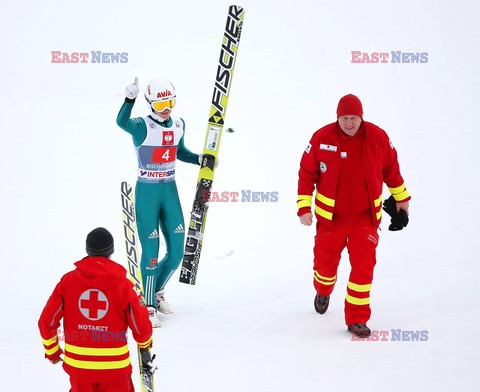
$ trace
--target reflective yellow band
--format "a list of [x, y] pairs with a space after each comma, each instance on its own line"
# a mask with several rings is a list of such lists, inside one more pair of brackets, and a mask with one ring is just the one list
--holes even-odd
[[315, 281], [316, 281], [321, 284], [326, 285], [326, 286], [335, 284], [336, 282], [335, 280], [330, 282], [326, 281], [323, 281], [318, 278], [316, 277], [318, 276], [314, 276]]
[[130, 363], [130, 358], [118, 361], [101, 361], [97, 362], [93, 361], [85, 361], [72, 359], [65, 355], [64, 358], [64, 363], [71, 366], [76, 368], [87, 369], [118, 369], [127, 367]]
[[58, 336], [56, 335], [51, 338], [47, 340], [42, 338], [42, 341], [45, 346], [49, 346], [53, 344], [58, 341]]
[[65, 344], [65, 351], [68, 352], [81, 355], [96, 356], [109, 356], [122, 355], [128, 352], [128, 344], [121, 347], [115, 348], [97, 348], [81, 347], [68, 344]]
[[137, 343], [138, 347], [142, 348], [146, 348], [146, 347], [150, 346], [151, 342], [152, 342], [153, 336], [151, 336], [147, 341], [143, 342]]
[[380, 197], [374, 201], [375, 208], [376, 207], [377, 207], [381, 205], [382, 199], [382, 195], [380, 195]]
[[361, 285], [353, 283], [349, 281], [347, 287], [358, 292], [366, 292], [370, 291], [371, 287], [371, 284], [365, 284]]
[[325, 277], [321, 275], [316, 271], [314, 271], [314, 275], [320, 279], [328, 281], [332, 281], [336, 280], [336, 274], [334, 277], [328, 278], [330, 277]]
[[358, 298], [351, 296], [348, 293], [346, 296], [346, 301], [352, 304], [357, 305], [368, 305], [370, 302], [370, 298]]
[[298, 195], [297, 200], [307, 200], [311, 202], [313, 197], [310, 195]]
[[395, 200], [397, 201], [401, 201], [407, 199], [409, 196], [409, 194], [407, 190], [404, 190], [403, 192], [396, 194], [393, 195]]
[[335, 204], [335, 200], [327, 197], [319, 193], [316, 194], [316, 199], [323, 203], [324, 204], [331, 207], [334, 207]]
[[380, 220], [380, 219], [382, 215], [382, 209], [380, 209], [376, 214], [376, 219], [379, 220]]
[[297, 202], [297, 208], [300, 209], [304, 207], [309, 207], [310, 209], [311, 205], [311, 199], [310, 201], [306, 200], [301, 200]]
[[388, 187], [392, 195], [398, 194], [402, 192], [406, 189], [405, 184], [402, 184], [401, 186], [394, 188], [392, 188]]
[[54, 348], [49, 349], [45, 349], [45, 353], [48, 355], [52, 355], [53, 354], [60, 349], [59, 345], [58, 344], [53, 347]]
[[332, 220], [333, 216], [334, 215], [330, 212], [326, 211], [323, 209], [317, 206], [315, 206], [315, 212], [319, 215], [325, 218], [325, 219]]

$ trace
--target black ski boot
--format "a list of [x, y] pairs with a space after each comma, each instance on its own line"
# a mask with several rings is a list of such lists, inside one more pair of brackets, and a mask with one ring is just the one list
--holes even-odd
[[359, 324], [354, 324], [348, 325], [348, 331], [360, 338], [366, 338], [370, 336], [371, 335], [371, 331], [366, 325], [362, 323], [357, 323]]
[[316, 294], [314, 302], [314, 306], [316, 311], [320, 314], [324, 314], [327, 310], [329, 305], [329, 300], [330, 296], [322, 296], [318, 294]]

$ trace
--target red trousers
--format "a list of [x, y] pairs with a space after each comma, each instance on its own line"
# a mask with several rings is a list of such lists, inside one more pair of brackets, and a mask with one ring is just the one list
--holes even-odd
[[351, 271], [347, 288], [347, 294], [345, 300], [345, 320], [347, 325], [359, 323], [366, 323], [369, 319], [371, 314], [370, 303], [370, 290], [373, 277], [373, 272], [376, 261], [376, 247], [379, 239], [376, 226], [371, 223], [371, 217], [366, 217], [353, 224], [349, 223], [339, 223], [334, 221], [332, 227], [317, 223], [317, 233], [315, 238], [314, 257], [314, 286], [319, 295], [327, 296], [332, 293], [337, 277], [337, 270], [343, 249], [347, 246], [351, 267]]
[[70, 377], [71, 388], [69, 392], [134, 392], [134, 387], [130, 376], [125, 376], [120, 378], [114, 379], [104, 382], [96, 383], [92, 383], [83, 381]]

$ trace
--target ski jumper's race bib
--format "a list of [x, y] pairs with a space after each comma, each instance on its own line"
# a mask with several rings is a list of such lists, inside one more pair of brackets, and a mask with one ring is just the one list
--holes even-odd
[[164, 127], [158, 124], [148, 117], [143, 118], [147, 128], [147, 134], [145, 139], [141, 145], [135, 148], [138, 162], [138, 181], [146, 183], [158, 183], [175, 181], [175, 171], [177, 148], [184, 131], [183, 123], [179, 117], [171, 116], [172, 122], [170, 127]]

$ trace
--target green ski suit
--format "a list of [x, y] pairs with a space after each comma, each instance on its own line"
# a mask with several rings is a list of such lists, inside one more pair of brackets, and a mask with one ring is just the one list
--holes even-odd
[[[198, 156], [187, 149], [184, 144], [184, 136], [185, 124], [183, 119], [173, 116], [166, 121], [159, 121], [159, 117], [153, 116], [135, 118], [131, 119], [131, 113], [135, 100], [126, 99], [117, 117], [117, 124], [132, 136], [138, 160], [138, 174], [136, 186], [135, 204], [139, 239], [142, 247], [141, 266], [146, 305], [155, 306], [155, 293], [164, 288], [169, 279], [178, 267], [183, 257], [185, 230], [184, 220], [175, 181], [175, 167], [176, 159], [189, 163], [198, 164]], [[166, 253], [162, 260], [158, 261], [159, 241], [159, 226], [166, 243]]]

